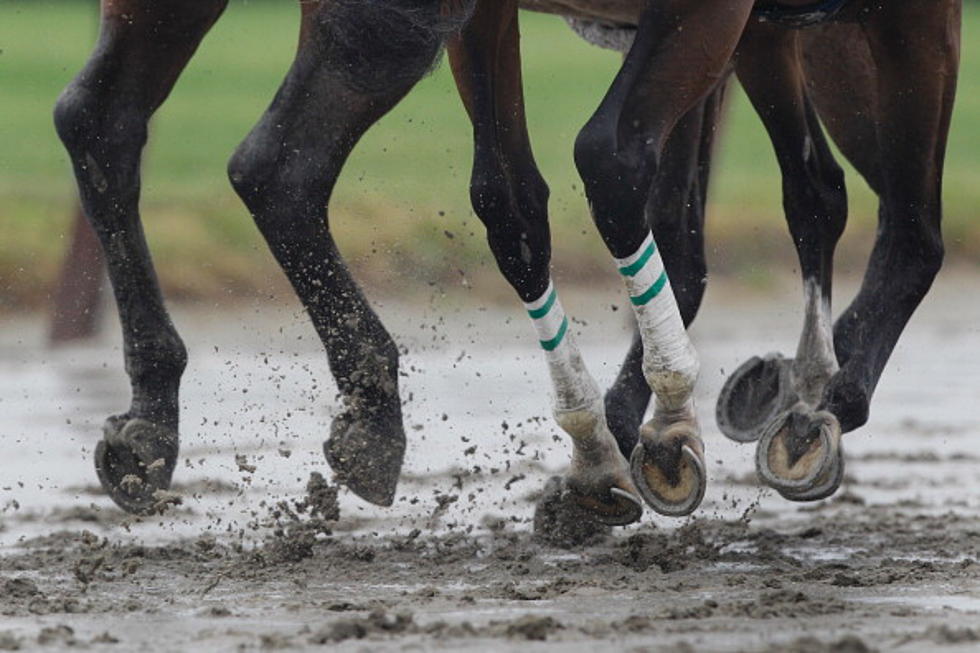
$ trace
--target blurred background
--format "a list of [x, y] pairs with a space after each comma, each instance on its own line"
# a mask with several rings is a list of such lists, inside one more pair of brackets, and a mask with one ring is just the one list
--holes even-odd
[[[226, 160], [269, 103], [292, 58], [297, 37], [298, 7], [280, 0], [233, 0], [154, 120], [144, 164], [143, 218], [166, 293], [172, 300], [222, 302], [287, 293], [285, 281], [225, 176]], [[459, 289], [486, 299], [512, 297], [497, 273], [470, 205], [467, 190], [471, 160], [470, 127], [444, 63], [360, 143], [342, 176], [331, 209], [332, 229], [360, 279], [380, 293], [402, 293], [437, 286], [449, 292]], [[0, 13], [0, 314], [48, 308], [73, 218], [76, 192], [66, 157], [49, 117], [58, 93], [85, 62], [97, 33], [97, 3], [92, 0], [3, 0]], [[578, 39], [558, 17], [524, 13], [522, 20], [525, 80], [531, 132], [537, 158], [551, 189], [556, 274], [567, 283], [592, 284], [610, 273], [609, 258], [593, 228], [572, 159], [573, 139], [605, 92], [620, 61], [618, 54], [599, 50]], [[709, 266], [713, 275], [755, 288], [794, 277], [795, 256], [782, 219], [778, 170], [767, 137], [740, 90], [735, 89], [714, 168], [708, 215]], [[980, 65], [973, 36], [980, 36], [980, 5], [967, 3], [960, 89], [952, 128], [945, 181], [945, 231], [950, 268], [974, 270], [980, 258], [980, 221], [974, 218], [980, 202]], [[876, 221], [876, 203], [863, 181], [847, 168], [852, 217], [838, 256], [838, 270], [852, 277], [862, 272]]]

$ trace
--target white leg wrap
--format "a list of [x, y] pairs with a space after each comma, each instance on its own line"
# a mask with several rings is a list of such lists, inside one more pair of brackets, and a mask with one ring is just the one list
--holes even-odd
[[643, 368], [647, 381], [657, 397], [659, 407], [668, 411], [680, 410], [688, 405], [699, 370], [699, 363], [696, 352], [687, 334], [659, 252], [650, 233], [633, 255], [615, 261], [624, 278], [637, 321], [644, 348]]
[[[574, 438], [585, 438], [593, 435], [597, 418], [601, 418], [604, 424], [604, 414], [601, 394], [597, 384], [587, 370], [570, 330], [569, 321], [559, 300], [553, 283], [549, 283], [548, 289], [540, 299], [524, 304], [537, 333], [541, 347], [545, 352], [554, 389], [554, 411], [559, 422]], [[590, 415], [592, 424], [566, 424], [563, 416], [581, 413]]]

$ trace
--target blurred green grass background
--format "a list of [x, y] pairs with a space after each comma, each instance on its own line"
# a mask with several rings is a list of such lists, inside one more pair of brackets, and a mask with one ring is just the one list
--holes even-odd
[[[295, 3], [233, 0], [155, 119], [144, 164], [143, 217], [164, 286], [172, 297], [206, 298], [274, 292], [283, 287], [283, 278], [225, 177], [226, 160], [267, 106], [290, 63], [296, 43], [299, 11]], [[471, 162], [470, 128], [445, 63], [363, 139], [346, 167], [331, 207], [331, 224], [341, 247], [361, 277], [376, 288], [404, 288], [427, 283], [456, 284], [464, 276], [468, 285], [493, 291], [502, 287], [483, 239], [483, 229], [470, 210], [467, 187]], [[95, 3], [58, 0], [5, 0], [0, 13], [0, 309], [37, 306], [47, 299], [67, 237], [75, 192], [66, 157], [54, 133], [49, 114], [59, 92], [84, 63], [96, 36]], [[555, 238], [555, 265], [560, 277], [584, 283], [609, 270], [609, 260], [591, 223], [571, 155], [575, 134], [597, 105], [618, 66], [620, 57], [580, 42], [558, 17], [522, 14], [524, 69], [530, 125], [538, 161], [552, 189], [551, 216]], [[763, 284], [777, 270], [795, 269], [795, 257], [782, 219], [778, 171], [766, 136], [740, 91], [736, 90], [716, 161], [709, 210], [709, 261], [712, 271]], [[980, 222], [973, 218], [980, 204], [980, 59], [972, 44], [980, 34], [980, 7], [969, 5], [965, 14], [961, 81], [947, 162], [944, 227], [951, 260], [980, 261]], [[875, 225], [876, 202], [860, 179], [848, 168], [852, 218], [838, 257], [838, 269], [854, 275], [861, 272]]]

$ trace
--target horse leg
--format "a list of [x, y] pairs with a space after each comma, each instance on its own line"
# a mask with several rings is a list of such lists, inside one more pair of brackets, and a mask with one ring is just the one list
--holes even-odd
[[367, 3], [354, 0], [334, 0], [319, 5], [308, 14], [297, 56], [272, 104], [229, 162], [229, 177], [306, 309], [321, 340], [344, 403], [344, 411], [334, 419], [324, 451], [330, 465], [351, 491], [369, 502], [387, 506], [393, 502], [406, 445], [398, 387], [398, 348], [350, 275], [338, 251], [325, 219], [329, 198], [346, 158], [365, 131], [400, 101], [433, 64], [445, 36], [462, 17], [462, 10], [442, 12], [442, 0], [390, 0]]
[[[722, 110], [725, 86], [721, 85], [679, 121], [667, 141], [661, 163], [648, 195], [645, 210], [647, 221], [660, 249], [685, 329], [689, 327], [699, 310], [706, 286], [707, 274], [704, 248], [704, 225], [706, 197], [715, 132]], [[631, 345], [616, 379], [605, 395], [605, 402], [608, 424], [624, 455], [629, 457], [638, 442], [639, 430], [651, 398], [651, 390], [643, 374], [643, 343], [639, 331], [635, 331]]]
[[152, 510], [157, 503], [156, 492], [168, 489], [178, 453], [178, 384], [187, 360], [186, 350], [166, 311], [141, 226], [138, 207], [140, 154], [146, 139], [148, 119], [165, 98], [206, 32], [220, 15], [227, 0], [178, 0], [166, 3], [138, 0], [103, 0], [100, 38], [88, 63], [60, 96], [55, 111], [55, 124], [73, 164], [84, 209], [104, 250], [122, 325], [126, 368], [133, 389], [131, 409], [106, 421], [103, 438], [96, 448], [96, 466], [100, 481], [113, 500], [125, 510], [140, 513]]
[[634, 482], [649, 505], [662, 514], [681, 515], [693, 512], [703, 497], [706, 478], [703, 450], [692, 397], [699, 366], [644, 213], [650, 187], [661, 163], [665, 143], [677, 122], [720, 83], [751, 11], [752, 0], [712, 0], [696, 3], [673, 0], [650, 3], [641, 18], [634, 44], [607, 95], [576, 141], [575, 160], [584, 182], [597, 227], [625, 279], [643, 343], [643, 374], [657, 398], [653, 419], [642, 427], [639, 442], [630, 459]]
[[[825, 388], [820, 407], [838, 418], [843, 433], [853, 430], [867, 422], [870, 401], [882, 371], [907, 321], [930, 287], [943, 261], [943, 248], [940, 228], [942, 170], [959, 65], [961, 6], [960, 0], [947, 0], [938, 4], [887, 4], [873, 10], [862, 25], [877, 74], [874, 122], [881, 204], [878, 233], [864, 280], [856, 298], [840, 317], [834, 327], [835, 348], [840, 367]], [[915, 81], [915, 92], [909, 92], [910, 82]]]
[[[554, 415], [559, 425], [571, 436], [573, 447], [572, 462], [564, 484], [568, 498], [606, 524], [625, 524], [638, 520], [643, 507], [630, 476], [628, 466], [607, 426], [600, 389], [585, 366], [549, 273], [551, 248], [547, 213], [548, 189], [536, 166], [528, 136], [523, 100], [517, 6], [516, 0], [479, 3], [476, 13], [458, 37], [449, 44], [450, 58], [460, 94], [474, 127], [474, 162], [470, 192], [475, 212], [486, 226], [489, 245], [502, 273], [524, 303], [546, 356], [554, 390]], [[548, 511], [538, 508], [536, 523]]]
[[739, 442], [759, 440], [757, 466], [762, 481], [778, 489], [788, 499], [811, 500], [829, 495], [839, 486], [843, 469], [839, 446], [840, 429], [834, 416], [815, 411], [827, 382], [838, 368], [833, 341], [831, 307], [833, 252], [846, 224], [847, 202], [843, 173], [834, 159], [806, 93], [798, 32], [760, 23], [747, 29], [736, 55], [736, 69], [745, 90], [768, 131], [782, 173], [784, 211], [799, 259], [804, 291], [804, 324], [795, 358], [789, 362], [780, 357], [754, 358], [739, 368], [724, 386], [718, 400], [718, 422], [723, 432]]

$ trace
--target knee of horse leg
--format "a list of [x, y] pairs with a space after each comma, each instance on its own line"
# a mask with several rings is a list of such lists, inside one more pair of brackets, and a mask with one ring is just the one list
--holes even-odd
[[601, 236], [615, 256], [626, 256], [632, 253], [627, 246], [637, 235], [636, 227], [643, 219], [647, 191], [658, 167], [657, 157], [647, 149], [645, 136], [618, 137], [615, 126], [603, 115], [596, 115], [580, 132], [575, 142], [574, 159]]
[[[297, 157], [291, 157], [284, 147], [280, 131], [271, 125], [276, 121], [267, 114], [243, 141], [229, 160], [227, 168], [228, 177], [234, 189], [249, 210], [263, 235], [276, 234], [284, 227], [283, 222], [323, 210], [327, 203], [329, 185], [317, 176], [317, 169], [320, 163]], [[329, 152], [318, 155], [329, 156]]]
[[[59, 137], [76, 164], [76, 169], [83, 170], [88, 174], [79, 180], [88, 183], [99, 193], [106, 193], [113, 178], [135, 173], [139, 155], [147, 139], [147, 120], [137, 106], [116, 102], [112, 103], [94, 87], [86, 83], [81, 75], [66, 87], [57, 100], [54, 111], [54, 123]], [[126, 182], [123, 176], [119, 181]]]
[[603, 185], [610, 180], [615, 180], [622, 174], [623, 162], [617, 158], [617, 142], [614, 125], [609, 125], [605, 119], [595, 115], [576, 136], [573, 153], [577, 170], [584, 183], [587, 195], [591, 195], [601, 190]]
[[253, 214], [258, 216], [261, 201], [274, 183], [274, 176], [277, 171], [278, 157], [280, 149], [276, 143], [263, 135], [260, 122], [235, 150], [228, 163], [227, 172], [230, 183], [238, 195]]

